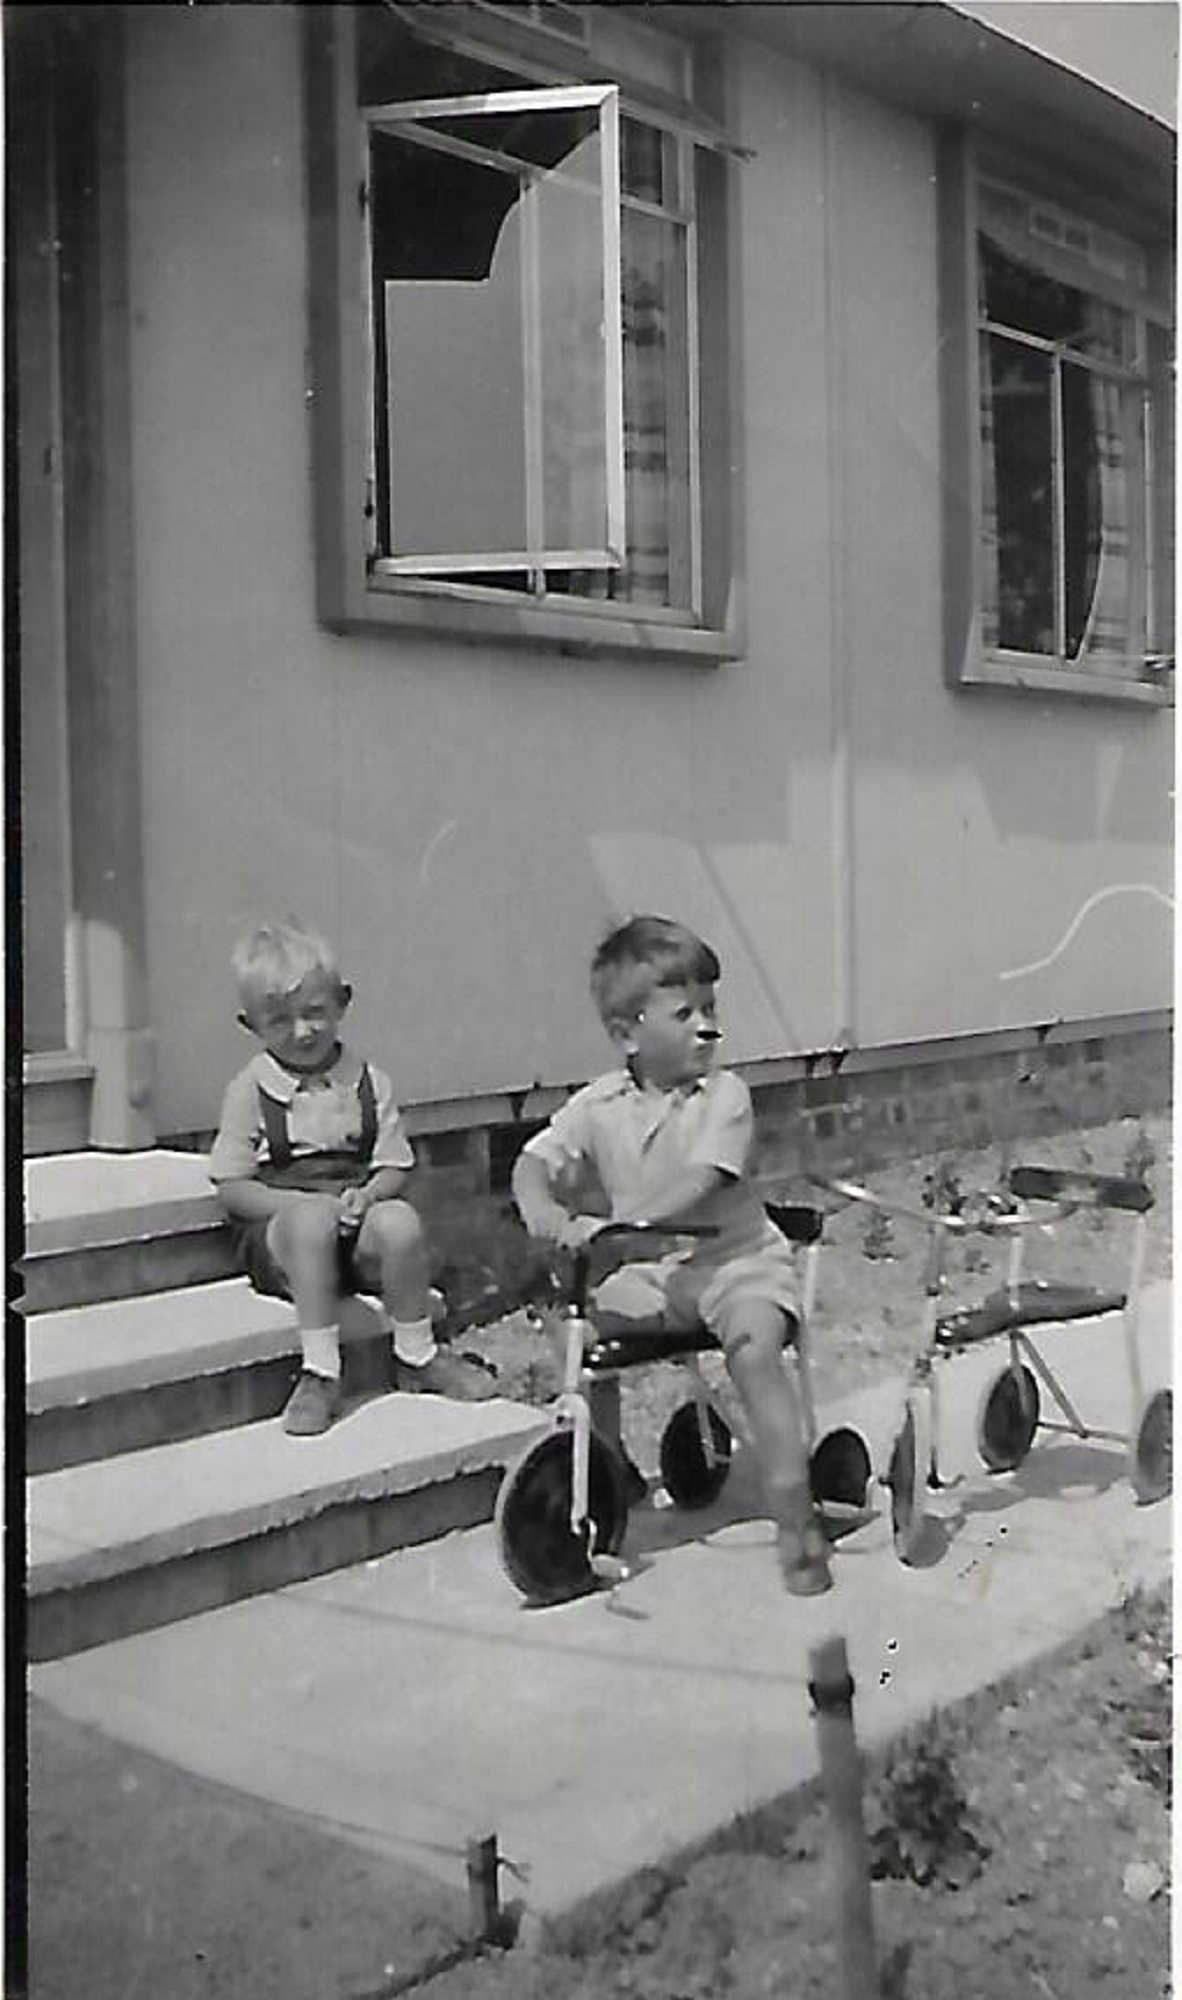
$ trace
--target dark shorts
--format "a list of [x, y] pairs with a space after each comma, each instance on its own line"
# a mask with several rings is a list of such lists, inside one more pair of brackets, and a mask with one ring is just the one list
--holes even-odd
[[[271, 1254], [267, 1242], [268, 1219], [261, 1218], [242, 1221], [231, 1221], [229, 1225], [236, 1255], [253, 1289], [262, 1295], [290, 1300], [292, 1295], [286, 1276]], [[356, 1234], [349, 1233], [340, 1235], [337, 1244], [338, 1284], [343, 1295], [365, 1289], [355, 1264]]]

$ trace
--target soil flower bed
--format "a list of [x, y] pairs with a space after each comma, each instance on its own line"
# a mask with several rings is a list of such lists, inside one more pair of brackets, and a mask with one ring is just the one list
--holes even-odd
[[[865, 1813], [873, 1876], [873, 1910], [882, 2000], [1165, 2000], [1169, 1997], [1170, 1611], [1165, 1592], [1134, 1598], [1021, 1680], [1009, 1680], [919, 1727], [866, 1767]], [[724, 1830], [705, 1851], [643, 1874], [564, 1937], [561, 1945], [528, 1958], [516, 1951], [465, 1964], [414, 1989], [426, 2000], [835, 2000], [839, 1990], [823, 1805], [814, 1796], [760, 1812]]]

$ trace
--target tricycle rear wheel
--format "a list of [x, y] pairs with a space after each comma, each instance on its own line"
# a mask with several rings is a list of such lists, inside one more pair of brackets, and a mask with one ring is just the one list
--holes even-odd
[[1152, 1393], [1145, 1404], [1133, 1442], [1131, 1472], [1132, 1485], [1139, 1501], [1150, 1502], [1161, 1498], [1170, 1492], [1172, 1484], [1172, 1390], [1165, 1388]]
[[733, 1443], [730, 1429], [712, 1406], [692, 1401], [682, 1404], [670, 1418], [661, 1437], [659, 1451], [660, 1472], [667, 1492], [678, 1506], [691, 1510], [708, 1506], [719, 1494], [729, 1474]]
[[980, 1404], [977, 1421], [977, 1447], [983, 1462], [991, 1472], [1014, 1470], [1027, 1456], [1038, 1425], [1040, 1406], [1038, 1383], [1031, 1369], [1024, 1363], [1010, 1363], [989, 1385]]

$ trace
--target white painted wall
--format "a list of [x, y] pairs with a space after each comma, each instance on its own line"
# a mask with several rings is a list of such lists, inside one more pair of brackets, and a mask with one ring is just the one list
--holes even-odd
[[1165, 718], [946, 691], [941, 680], [934, 202], [927, 131], [759, 48], [741, 62], [741, 132], [757, 157], [739, 170], [747, 659], [721, 668], [583, 661], [399, 635], [334, 638], [315, 624], [304, 372], [306, 328], [298, 9], [157, 7], [129, 11], [134, 444], [149, 944], [161, 1132], [212, 1124], [225, 1074], [244, 1054], [226, 965], [233, 936], [250, 919], [295, 907], [335, 936], [357, 988], [353, 1027], [414, 1103], [584, 1076], [608, 1055], [585, 995], [584, 967], [596, 935], [614, 916], [650, 906], [695, 922], [721, 949], [732, 1060], [827, 1046], [844, 1027], [867, 1043], [1168, 1003], [1167, 912], [1148, 893], [1103, 897], [1050, 971], [1004, 981], [1002, 973], [1049, 952], [1077, 910], [1118, 879], [1168, 885], [1170, 742]]

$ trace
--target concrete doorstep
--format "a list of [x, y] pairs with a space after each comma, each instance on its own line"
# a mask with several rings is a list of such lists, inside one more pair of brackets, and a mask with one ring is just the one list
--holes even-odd
[[31, 1660], [49, 1659], [282, 1585], [489, 1518], [503, 1469], [540, 1427], [539, 1412], [501, 1400], [466, 1406], [435, 1396], [391, 1393], [353, 1406], [324, 1437], [289, 1438], [278, 1422], [246, 1426], [46, 1473], [28, 1482], [27, 1654]]
[[[410, 1864], [456, 1888], [471, 1835], [495, 1830], [530, 1924], [539, 1925], [817, 1775], [815, 1731], [807, 1688], [810, 1650], [832, 1634], [844, 1636], [856, 1685], [856, 1729], [867, 1748], [1050, 1651], [1138, 1587], [1161, 1585], [1171, 1573], [1171, 1504], [1137, 1505], [1122, 1444], [1041, 1434], [1017, 1471], [989, 1476], [975, 1457], [974, 1418], [983, 1385], [1005, 1358], [996, 1342], [942, 1367], [941, 1459], [948, 1485], [930, 1496], [931, 1522], [915, 1567], [899, 1565], [885, 1508], [836, 1548], [833, 1592], [805, 1602], [783, 1594], [748, 1455], [740, 1451], [725, 1491], [709, 1512], [689, 1515], [648, 1502], [632, 1515], [626, 1547], [636, 1572], [624, 1586], [545, 1610], [527, 1609], [505, 1576], [487, 1524], [32, 1670], [31, 1691], [62, 1715], [276, 1810], [398, 1869]], [[1129, 1394], [1118, 1332], [1092, 1323], [1040, 1335], [1040, 1347], [1084, 1416], [1117, 1429], [1127, 1423]], [[885, 1385], [833, 1405], [823, 1417], [862, 1428], [880, 1468], [900, 1410], [901, 1384]], [[1169, 1381], [1172, 1329], [1168, 1286], [1146, 1293], [1143, 1338], [1146, 1388]]]

